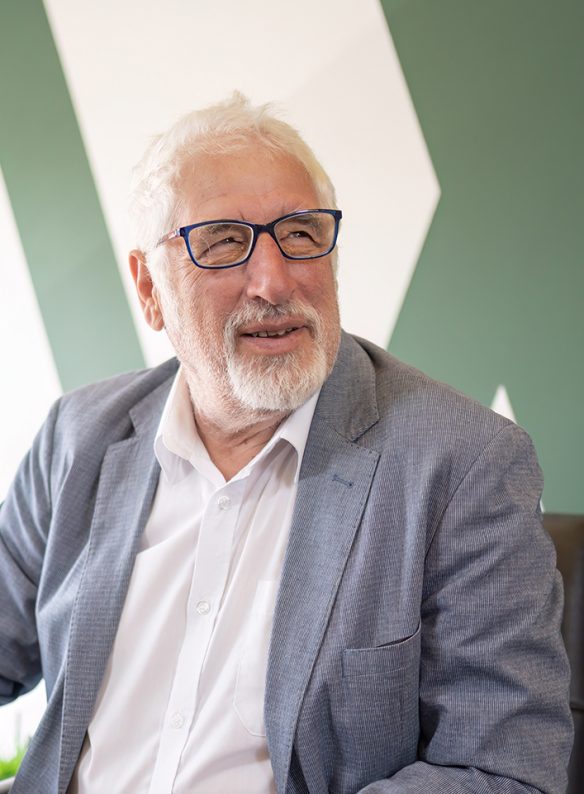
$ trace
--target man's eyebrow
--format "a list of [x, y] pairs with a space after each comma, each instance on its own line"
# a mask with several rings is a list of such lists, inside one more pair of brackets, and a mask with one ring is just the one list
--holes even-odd
[[204, 228], [212, 233], [218, 231], [224, 231], [227, 227], [227, 229], [241, 226], [241, 222], [235, 221], [230, 221], [226, 222], [222, 221], [217, 222], [215, 221], [207, 221]]
[[292, 222], [297, 223], [301, 225], [312, 226], [318, 225], [318, 221], [317, 217], [313, 216], [300, 215], [298, 216], [285, 217], [284, 220], [288, 222]]

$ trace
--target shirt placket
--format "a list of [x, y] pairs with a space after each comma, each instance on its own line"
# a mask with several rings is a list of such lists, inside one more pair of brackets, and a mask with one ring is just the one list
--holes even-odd
[[159, 794], [164, 791], [171, 792], [183, 751], [196, 715], [198, 687], [208, 648], [227, 583], [233, 542], [244, 484], [243, 479], [228, 483], [214, 492], [206, 506], [201, 524], [194, 571], [187, 603], [186, 625], [184, 638], [178, 658], [167, 708], [165, 712], [159, 747], [149, 790], [150, 794]]

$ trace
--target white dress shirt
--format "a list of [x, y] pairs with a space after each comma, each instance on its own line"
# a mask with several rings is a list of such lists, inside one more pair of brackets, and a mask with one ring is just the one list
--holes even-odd
[[184, 373], [179, 370], [165, 407], [155, 442], [155, 453], [161, 466], [158, 488], [134, 566], [118, 630], [79, 761], [69, 790], [70, 794], [231, 794], [267, 794], [275, 790], [265, 735], [263, 708], [268, 651], [275, 603], [295, 500], [299, 470], [318, 395], [316, 394], [282, 423], [270, 441], [250, 463], [227, 483], [213, 463], [197, 433]]

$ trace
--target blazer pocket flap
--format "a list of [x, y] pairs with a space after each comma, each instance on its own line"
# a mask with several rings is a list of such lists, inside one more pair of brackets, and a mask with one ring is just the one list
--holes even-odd
[[404, 639], [381, 646], [367, 648], [345, 649], [342, 655], [342, 677], [348, 677], [372, 675], [387, 675], [413, 666], [418, 670], [421, 642], [421, 630], [419, 625], [415, 633]]

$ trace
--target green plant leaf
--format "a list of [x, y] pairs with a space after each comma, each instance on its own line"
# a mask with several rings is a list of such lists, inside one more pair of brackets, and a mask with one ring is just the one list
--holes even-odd
[[26, 751], [28, 742], [18, 747], [15, 754], [9, 758], [0, 758], [0, 781], [15, 776]]

